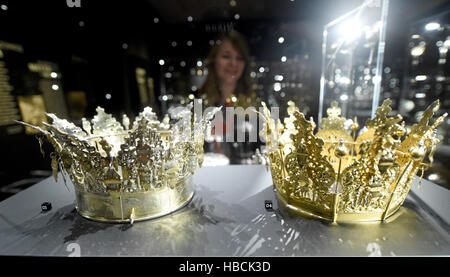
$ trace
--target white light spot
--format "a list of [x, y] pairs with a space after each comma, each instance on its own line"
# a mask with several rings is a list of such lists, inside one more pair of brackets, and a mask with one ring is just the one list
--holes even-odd
[[50, 75], [52, 78], [57, 78], [58, 76], [59, 75], [55, 72], [51, 72]]
[[259, 70], [260, 73], [263, 73], [265, 71], [264, 67], [260, 67]]
[[200, 67], [203, 65], [202, 61], [198, 60], [197, 62], [197, 66]]
[[193, 21], [193, 17], [192, 16], [188, 16], [187, 18], [188, 22], [192, 22]]
[[346, 22], [341, 25], [340, 32], [343, 38], [347, 41], [352, 41], [359, 37], [362, 31], [362, 27], [360, 22], [355, 19], [353, 19]]
[[278, 91], [277, 92], [281, 90], [281, 84], [277, 82], [275, 83], [274, 84], [274, 91]]
[[[443, 47], [450, 48], [450, 39], [446, 39], [443, 44], [445, 46]], [[449, 38], [448, 36], [447, 38]]]
[[425, 75], [417, 75], [415, 78], [416, 81], [423, 81], [427, 79], [427, 76]]
[[275, 81], [281, 81], [285, 78], [281, 75], [275, 75], [274, 78]]
[[282, 37], [282, 36], [278, 38], [278, 43], [282, 44], [285, 40], [284, 37]]
[[428, 180], [433, 181], [435, 181], [439, 179], [439, 175], [435, 173], [431, 173], [428, 177]]
[[160, 58], [159, 63], [161, 66], [165, 64], [165, 62], [162, 58], [161, 60]]
[[425, 46], [418, 45], [420, 46], [416, 46], [412, 48], [410, 53], [411, 53], [412, 56], [417, 57], [423, 54], [425, 50]]
[[340, 96], [340, 100], [343, 101], [347, 101], [348, 99], [348, 95], [344, 94]]
[[372, 83], [375, 84], [380, 82], [381, 80], [381, 76], [374, 76], [372, 79]]
[[415, 96], [415, 98], [421, 99], [426, 97], [426, 94], [424, 93], [416, 93]]
[[154, 23], [158, 23], [159, 22], [159, 18], [156, 17], [153, 19]]
[[345, 85], [349, 85], [351, 82], [351, 80], [347, 77], [341, 77], [339, 78], [335, 78], [337, 79], [335, 80], [341, 84]]
[[234, 16], [235, 20], [237, 20], [241, 17], [240, 16], [239, 14], [235, 14]]
[[54, 84], [50, 87], [54, 90], [57, 91], [59, 88], [60, 87], [56, 84]]
[[281, 58], [281, 62], [286, 62], [287, 61], [287, 57], [286, 56], [282, 56]]
[[6, 11], [7, 9], [8, 11], [8, 6], [3, 4], [3, 5], [0, 6], [2, 10]]
[[181, 67], [185, 67], [186, 66], [186, 62], [185, 61], [181, 61], [180, 64]]
[[189, 46], [189, 47], [193, 45], [191, 44], [193, 44], [191, 40], [190, 40], [188, 41], [187, 42], [187, 46]]
[[112, 94], [107, 93], [106, 95], [105, 93], [105, 98], [108, 100], [110, 100], [112, 96], [110, 95]]
[[446, 77], [442, 76], [436, 76], [436, 81], [441, 82], [446, 80]]
[[430, 31], [436, 30], [440, 28], [441, 27], [439, 23], [435, 22], [431, 22], [425, 25], [425, 30]]

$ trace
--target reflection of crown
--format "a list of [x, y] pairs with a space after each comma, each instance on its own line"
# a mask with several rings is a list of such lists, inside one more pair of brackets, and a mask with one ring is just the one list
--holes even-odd
[[[89, 122], [83, 118], [83, 130], [68, 121], [60, 119], [53, 114], [47, 115], [54, 120], [51, 125], [44, 123], [46, 130], [20, 122], [43, 133], [56, 150], [51, 154], [53, 173], [56, 180], [58, 168], [62, 169], [62, 174], [65, 183], [64, 171], [69, 175], [75, 189], [78, 212], [84, 217], [100, 221], [121, 222], [130, 222], [157, 217], [167, 214], [185, 205], [193, 196], [193, 187], [191, 177], [197, 167], [203, 160], [203, 151], [204, 131], [215, 111], [196, 121], [194, 132], [191, 132], [191, 111], [184, 109], [184, 117], [171, 124], [168, 115], [164, 118], [163, 122], [159, 122], [149, 106], [136, 118], [131, 129], [129, 129], [130, 122], [127, 116], [123, 115], [123, 126], [110, 115], [105, 113], [102, 108], [98, 107], [96, 116]], [[42, 138], [38, 139], [42, 148]]]
[[[442, 123], [447, 114], [440, 117], [430, 126], [430, 120], [439, 107], [439, 101], [434, 102], [424, 113], [421, 121], [413, 126], [402, 142], [401, 138], [407, 133], [403, 125], [397, 124], [403, 119], [400, 115], [389, 117], [391, 100], [387, 99], [377, 110], [374, 118], [367, 121], [365, 131], [356, 139], [357, 122], [340, 117], [340, 110], [335, 102], [327, 111], [329, 117], [322, 120], [322, 128], [314, 135], [315, 123], [311, 120], [307, 121], [291, 101], [288, 110], [289, 117], [284, 119], [284, 125], [271, 119], [269, 111], [263, 102], [265, 122], [261, 135], [266, 138], [266, 154], [270, 162], [270, 168], [275, 188], [280, 202], [290, 210], [303, 214], [336, 222], [383, 220], [396, 212], [405, 200], [416, 174], [420, 168], [422, 171], [431, 164], [436, 146], [439, 142], [434, 131], [437, 126]], [[422, 162], [429, 149], [429, 165]], [[351, 136], [344, 128], [347, 122], [352, 132]]]

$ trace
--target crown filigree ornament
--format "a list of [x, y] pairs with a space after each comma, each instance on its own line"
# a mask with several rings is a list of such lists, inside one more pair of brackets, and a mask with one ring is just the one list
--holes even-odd
[[[282, 205], [290, 210], [305, 215], [337, 222], [347, 222], [384, 220], [395, 213], [403, 203], [419, 170], [422, 172], [431, 165], [438, 140], [436, 136], [436, 127], [442, 123], [447, 114], [440, 116], [432, 124], [430, 121], [439, 108], [439, 100], [431, 104], [424, 112], [421, 120], [407, 132], [401, 116], [389, 116], [391, 100], [387, 99], [377, 110], [374, 118], [368, 120], [360, 135], [356, 139], [356, 132], [359, 127], [357, 121], [342, 119], [340, 109], [335, 102], [327, 111], [328, 117], [323, 119], [321, 129], [314, 135], [316, 126], [312, 119], [308, 121], [292, 102], [288, 103], [288, 117], [284, 119], [284, 124], [271, 118], [268, 108], [262, 102], [264, 109], [263, 115], [265, 123], [260, 135], [266, 139], [266, 155], [271, 172], [276, 193]], [[428, 162], [424, 161], [428, 152]]]
[[[173, 212], [188, 203], [194, 194], [192, 175], [198, 166], [201, 166], [203, 159], [203, 146], [205, 129], [209, 127], [212, 118], [217, 109], [198, 119], [191, 115], [192, 104], [176, 115], [166, 116], [161, 123], [151, 108], [147, 107], [138, 115], [130, 128], [130, 119], [124, 114], [122, 124], [100, 107], [97, 108], [97, 115], [90, 121], [83, 118], [81, 128], [53, 114], [46, 114], [53, 120], [52, 124], [43, 123], [45, 129], [22, 122], [17, 122], [39, 130], [55, 148], [50, 155], [54, 178], [57, 180], [59, 168], [65, 184], [68, 175], [74, 186], [78, 212], [84, 217], [98, 221], [115, 222], [130, 222], [154, 218]], [[43, 136], [38, 136], [42, 154]]]

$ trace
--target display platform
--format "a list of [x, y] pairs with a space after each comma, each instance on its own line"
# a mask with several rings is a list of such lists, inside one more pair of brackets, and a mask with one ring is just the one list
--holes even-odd
[[[349, 224], [333, 224], [329, 222], [295, 216], [279, 210], [272, 186], [271, 174], [261, 165], [231, 165], [219, 167], [203, 167], [194, 174], [195, 196], [187, 206], [167, 216], [151, 220], [129, 224], [100, 223], [83, 218], [75, 210], [75, 196], [72, 185], [68, 180], [67, 189], [60, 177], [58, 183], [49, 178], [11, 197], [0, 203], [0, 255], [68, 256], [356, 256], [450, 256], [450, 243], [449, 212], [450, 194], [446, 189], [424, 180], [421, 189], [417, 189], [418, 179], [400, 211], [385, 222]], [[42, 202], [51, 202], [52, 210], [41, 213]], [[265, 200], [273, 201], [274, 211], [265, 209]]]

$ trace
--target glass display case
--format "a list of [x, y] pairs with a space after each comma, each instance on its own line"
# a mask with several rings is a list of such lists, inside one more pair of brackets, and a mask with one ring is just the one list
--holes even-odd
[[337, 101], [342, 109], [342, 115], [347, 118], [358, 117], [358, 121], [363, 122], [374, 115], [374, 113], [380, 102], [380, 88], [383, 65], [383, 59], [385, 47], [385, 37], [389, 0], [367, 0], [360, 6], [325, 25], [323, 32], [322, 57], [322, 70], [320, 84], [319, 109], [318, 120], [320, 128], [321, 120], [332, 101]]
[[[412, 24], [409, 31], [405, 63], [403, 71], [403, 88], [399, 107], [399, 111], [409, 126], [419, 121], [422, 115], [421, 111], [436, 99], [440, 100], [441, 106], [439, 111], [439, 115], [450, 112], [450, 83], [449, 72], [448, 51], [450, 47], [450, 10], [419, 20]], [[449, 168], [450, 160], [450, 121], [448, 118], [439, 127], [437, 130], [441, 143], [437, 148], [435, 160], [432, 167], [425, 173], [425, 177], [431, 181], [445, 186], [450, 188], [450, 172]]]
[[[441, 103], [441, 113], [450, 112], [450, 95], [449, 64], [447, 60], [450, 43], [450, 10], [446, 12], [427, 18], [418, 21], [411, 26], [409, 37], [406, 62], [404, 72], [402, 99], [400, 107], [400, 111], [407, 121], [412, 123], [417, 121], [421, 115], [418, 111], [427, 106], [436, 99], [440, 99]], [[449, 126], [450, 122], [446, 122], [439, 130], [443, 144], [450, 145]]]

